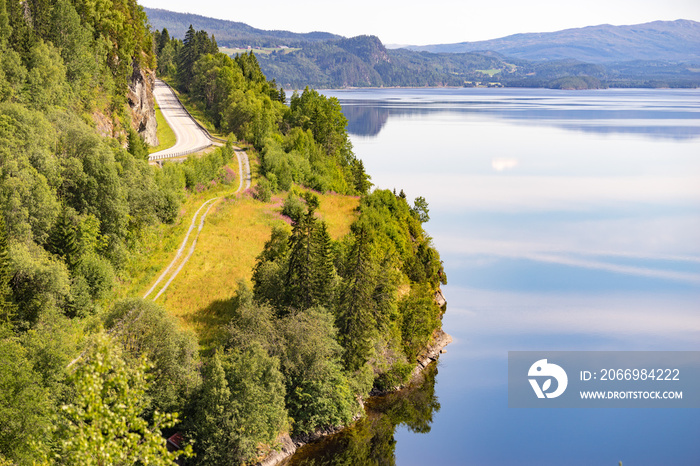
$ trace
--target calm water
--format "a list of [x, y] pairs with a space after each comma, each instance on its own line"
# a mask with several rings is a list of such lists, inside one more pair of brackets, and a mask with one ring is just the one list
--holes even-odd
[[512, 350], [700, 350], [700, 91], [651, 90], [559, 91], [529, 90], [395, 89], [330, 91], [325, 94], [338, 97], [350, 122], [351, 140], [378, 188], [404, 189], [410, 200], [422, 194], [430, 204], [429, 230], [444, 261], [449, 283], [444, 289], [449, 304], [443, 326], [455, 339], [441, 358], [434, 386], [435, 405], [426, 429], [399, 421], [394, 432], [396, 465], [618, 465], [700, 465], [700, 414], [699, 410], [621, 409], [508, 409], [507, 404], [507, 351]]

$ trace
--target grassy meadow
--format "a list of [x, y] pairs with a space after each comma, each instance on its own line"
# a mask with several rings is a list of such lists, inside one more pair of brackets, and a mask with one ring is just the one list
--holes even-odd
[[156, 101], [155, 106], [157, 125], [157, 136], [159, 141], [159, 145], [154, 147], [149, 147], [149, 153], [152, 153], [167, 149], [175, 145], [177, 141], [175, 133], [167, 123], [157, 102]]
[[[236, 194], [239, 177], [237, 160], [233, 159], [229, 166], [236, 172], [236, 179], [231, 186], [219, 186], [198, 194], [190, 194], [174, 224], [152, 229], [145, 234], [143, 247], [128, 266], [129, 279], [124, 281], [118, 289], [117, 297], [143, 296], [173, 259], [192, 221], [193, 215], [206, 200], [219, 197], [207, 215], [194, 252], [185, 266], [157, 301], [179, 320], [181, 326], [193, 330], [197, 333], [204, 348], [215, 338], [219, 329], [228, 322], [229, 301], [234, 297], [240, 280], [251, 286], [252, 271], [257, 255], [262, 251], [274, 225], [291, 229], [291, 220], [280, 213], [287, 192], [277, 193], [268, 204], [254, 199], [251, 190]], [[351, 223], [355, 220], [359, 197], [328, 193], [319, 195], [320, 204], [317, 215], [327, 223], [331, 237], [338, 239], [349, 233]], [[249, 151], [251, 168], [255, 180], [259, 165], [253, 151]], [[183, 251], [183, 259], [196, 236], [199, 219]], [[152, 299], [166, 281], [167, 277], [148, 298]]]

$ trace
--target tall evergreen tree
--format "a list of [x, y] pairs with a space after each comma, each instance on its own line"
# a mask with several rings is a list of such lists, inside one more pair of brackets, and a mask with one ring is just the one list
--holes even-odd
[[63, 211], [59, 216], [49, 236], [47, 244], [47, 250], [52, 253], [60, 257], [66, 264], [70, 270], [74, 270], [80, 263], [81, 259], [81, 253], [76, 231], [76, 227], [74, 226], [68, 213], [68, 208], [64, 207]]
[[336, 273], [333, 261], [333, 247], [326, 223], [321, 220], [314, 234], [314, 240], [316, 247], [316, 253], [313, 262], [314, 277], [313, 298], [314, 304], [328, 306], [332, 303], [334, 291]]
[[0, 213], [0, 319], [6, 320], [10, 320], [14, 313], [15, 307], [12, 301], [12, 291], [9, 285], [11, 274], [9, 260], [9, 255], [7, 237], [7, 232], [3, 215]]
[[0, 49], [4, 47], [10, 37], [12, 31], [10, 26], [8, 13], [7, 10], [6, 0], [0, 0]]
[[306, 196], [307, 204], [307, 211], [298, 221], [294, 223], [289, 243], [290, 254], [285, 286], [287, 297], [287, 302], [290, 307], [296, 309], [309, 309], [314, 303], [315, 290], [314, 269], [314, 261], [316, 252], [316, 230], [318, 221], [315, 217], [315, 211], [318, 205], [318, 199], [312, 195]]
[[170, 36], [168, 31], [167, 28], [163, 28], [163, 30], [159, 33], [157, 43], [157, 54], [161, 54], [160, 53], [163, 49], [170, 41]]
[[355, 230], [355, 239], [347, 260], [341, 293], [337, 320], [341, 343], [345, 350], [343, 361], [346, 369], [352, 372], [361, 368], [368, 361], [370, 346], [371, 334], [374, 328], [373, 322], [373, 294], [375, 287], [375, 265], [373, 261], [369, 228], [361, 223]]

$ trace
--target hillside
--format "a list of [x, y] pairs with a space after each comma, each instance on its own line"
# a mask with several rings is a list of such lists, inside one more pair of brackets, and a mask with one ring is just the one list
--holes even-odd
[[143, 7], [154, 30], [168, 29], [171, 36], [178, 38], [184, 38], [186, 32], [191, 24], [196, 30], [205, 30], [210, 34], [215, 36], [218, 44], [222, 46], [233, 47], [245, 47], [249, 46], [268, 47], [275, 47], [279, 45], [293, 46], [299, 44], [340, 38], [341, 37], [327, 32], [296, 33], [285, 31], [274, 31], [257, 29], [244, 23], [217, 19], [188, 13], [178, 13], [165, 10], [148, 8]]
[[700, 23], [688, 20], [658, 21], [643, 24], [622, 26], [602, 25], [571, 29], [548, 33], [535, 33], [517, 34], [493, 40], [422, 46], [408, 46], [410, 50], [438, 53], [460, 53], [482, 51], [493, 51], [509, 57], [534, 61], [571, 59], [591, 63], [605, 63], [634, 60], [695, 62], [700, 61]]

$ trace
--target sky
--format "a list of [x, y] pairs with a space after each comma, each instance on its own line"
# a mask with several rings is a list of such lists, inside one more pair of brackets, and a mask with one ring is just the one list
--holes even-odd
[[557, 31], [563, 29], [603, 24], [623, 25], [662, 20], [688, 19], [700, 22], [700, 0], [588, 0], [584, 1], [548, 0], [420, 0], [354, 0], [343, 4], [326, 0], [264, 0], [260, 1], [190, 0], [137, 0], [143, 6], [242, 22], [261, 29], [278, 29], [296, 32], [325, 31], [349, 37], [364, 34], [376, 35], [386, 44], [422, 45], [493, 39], [516, 33]]

